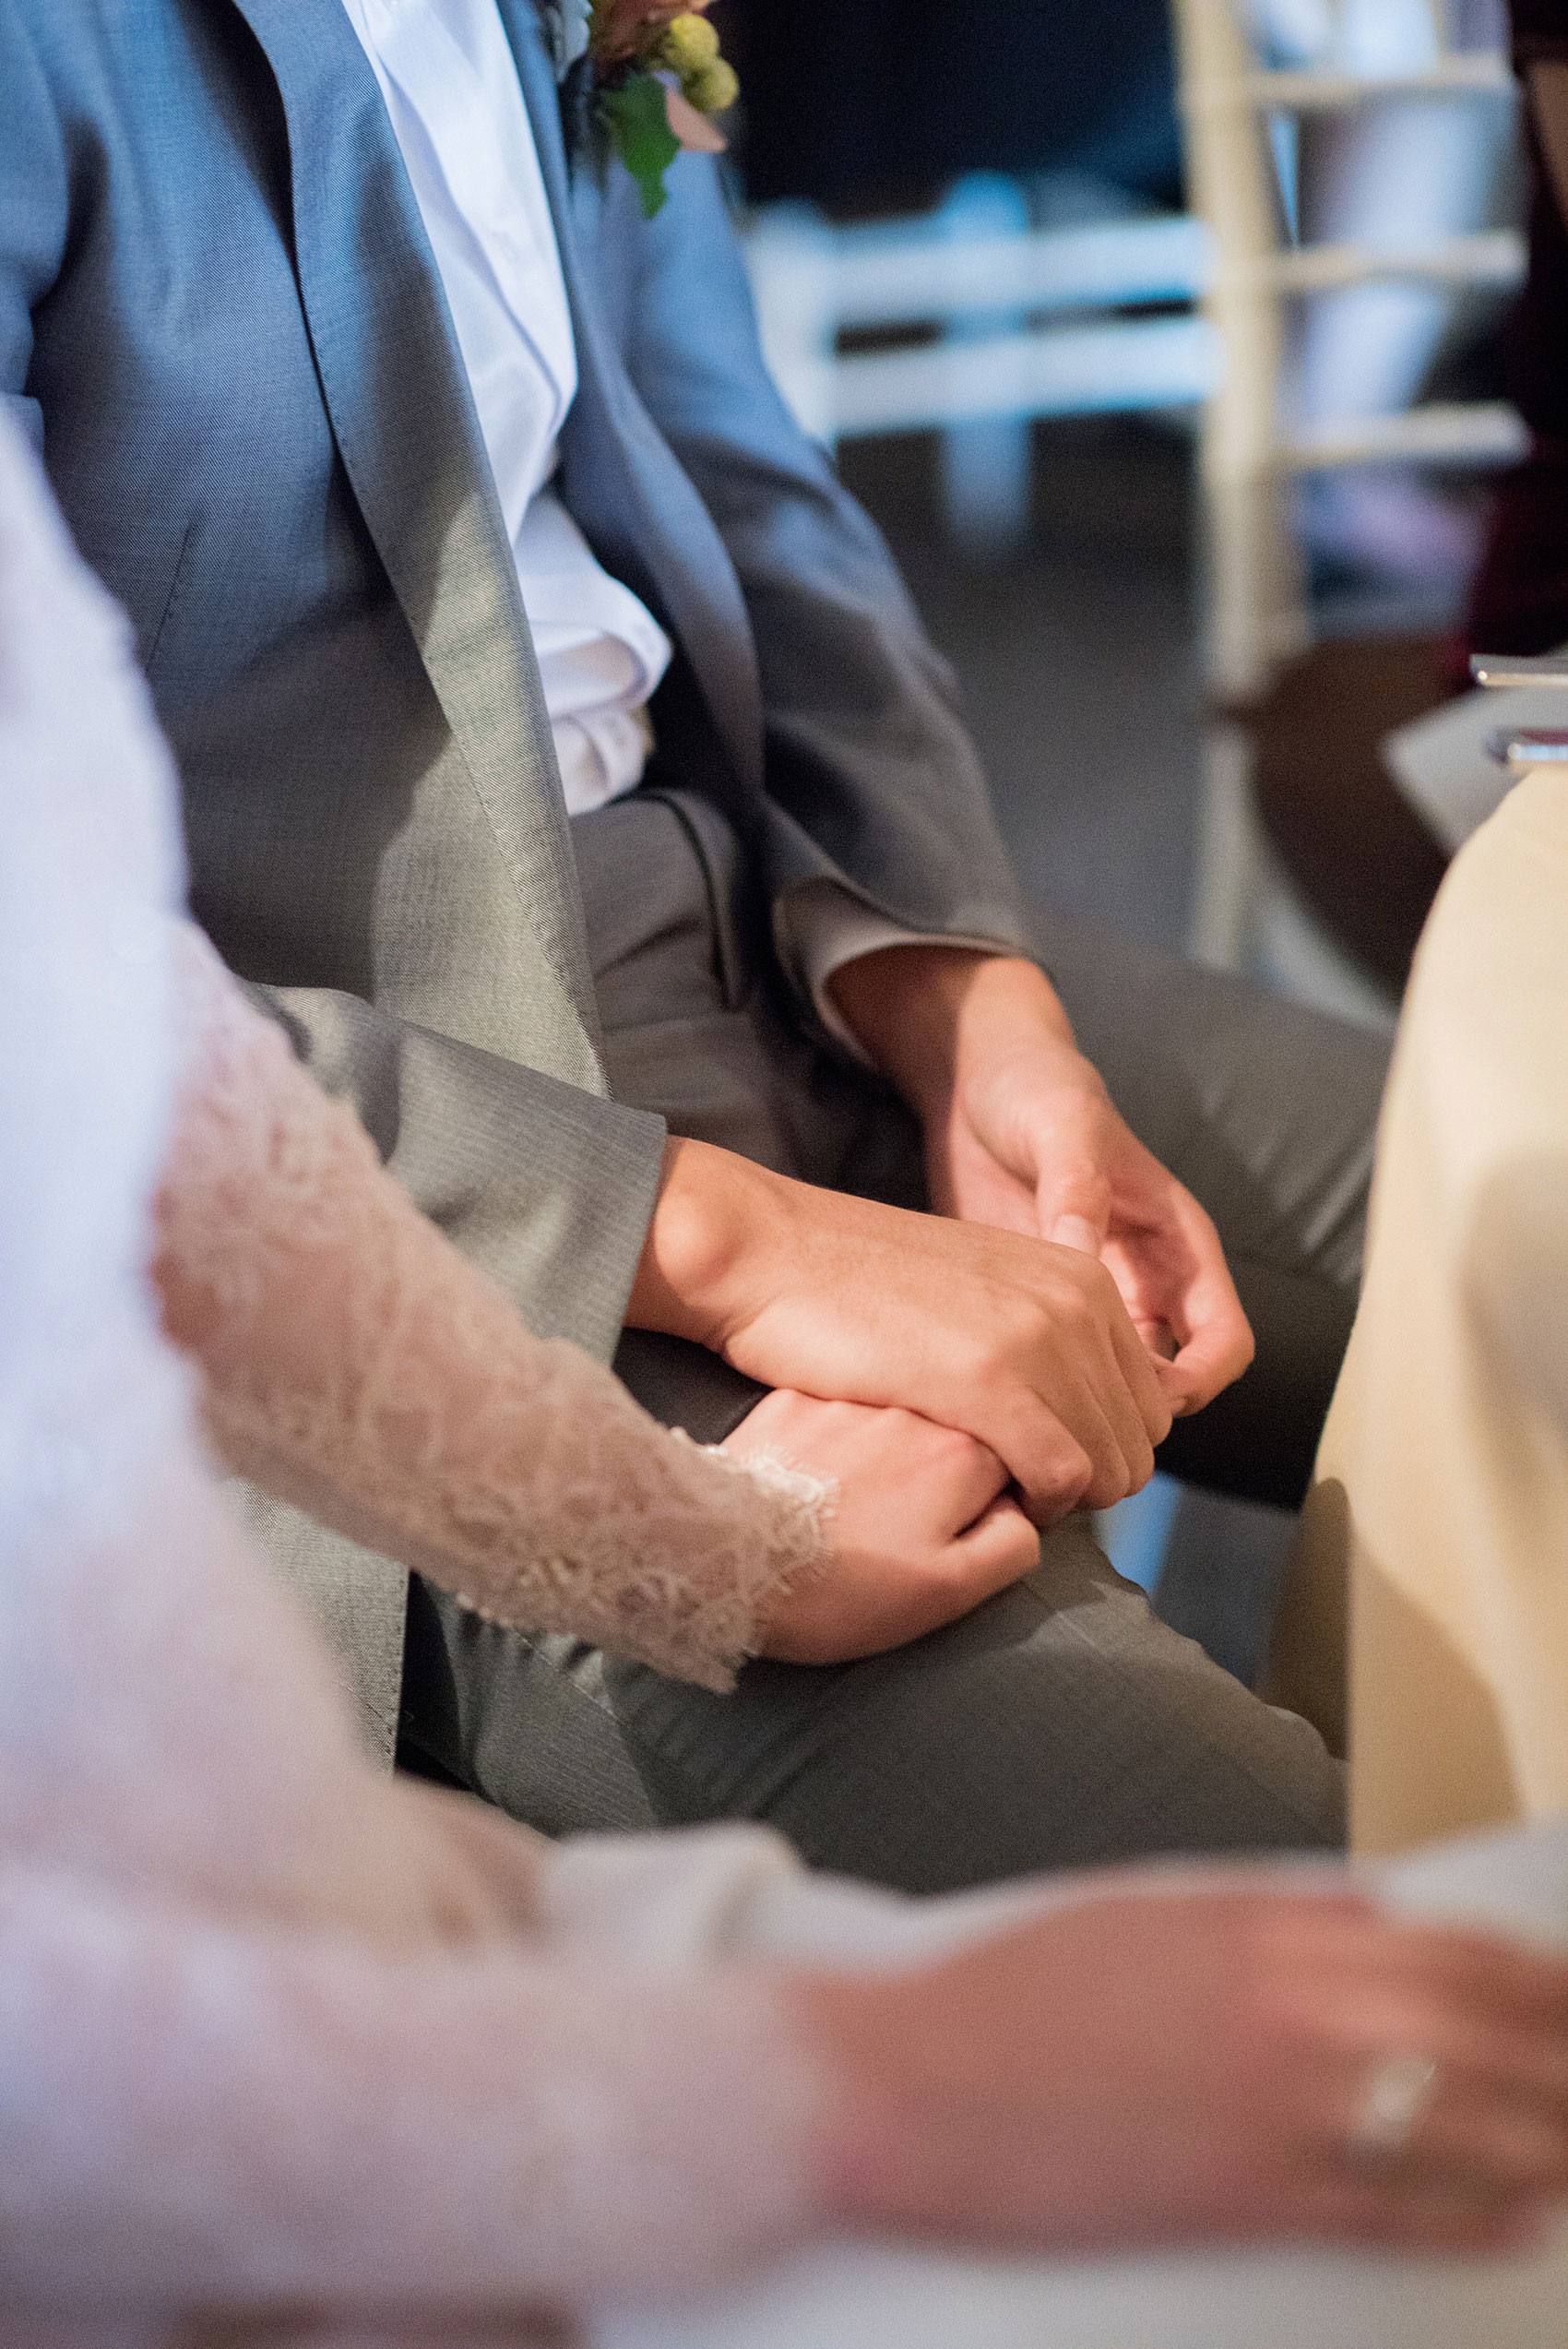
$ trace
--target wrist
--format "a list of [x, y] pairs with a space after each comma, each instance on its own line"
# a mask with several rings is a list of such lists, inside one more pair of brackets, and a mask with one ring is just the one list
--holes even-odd
[[745, 1309], [748, 1282], [764, 1250], [765, 1236], [780, 1218], [785, 1180], [729, 1151], [675, 1137], [666, 1144], [660, 1186], [625, 1312], [626, 1326], [679, 1335], [721, 1353]]
[[904, 2013], [898, 1976], [797, 1975], [785, 1992], [797, 2034], [809, 2049], [826, 2090], [817, 2110], [813, 2164], [816, 2197], [825, 2223], [833, 2231], [875, 2235], [911, 2233], [942, 2222], [942, 2196], [932, 2170], [942, 2130], [921, 2126], [911, 2100], [898, 2085], [918, 2060], [920, 2023]]
[[913, 945], [884, 949], [842, 966], [828, 984], [841, 1013], [881, 1070], [927, 1126], [944, 1115], [966, 1067], [982, 1050], [988, 1057], [1019, 1044], [1050, 1041], [1075, 1050], [1070, 1023], [1049, 981], [1037, 965], [1022, 957], [989, 955], [964, 948]]

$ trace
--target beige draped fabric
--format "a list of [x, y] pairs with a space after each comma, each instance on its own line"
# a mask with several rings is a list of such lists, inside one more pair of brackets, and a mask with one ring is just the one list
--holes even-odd
[[1349, 1735], [1354, 1847], [1368, 1854], [1407, 1849], [1438, 1835], [1517, 1818], [1568, 1812], [1568, 776], [1545, 768], [1530, 773], [1458, 856], [1420, 948], [1383, 1112], [1363, 1299], [1322, 1446], [1277, 1646], [1274, 1695], [1314, 1718], [1331, 1739]]

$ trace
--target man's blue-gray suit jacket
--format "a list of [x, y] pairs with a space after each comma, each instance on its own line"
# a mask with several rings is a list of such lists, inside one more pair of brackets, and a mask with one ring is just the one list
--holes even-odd
[[[506, 1285], [534, 1328], [612, 1353], [659, 1175], [659, 1121], [606, 1100], [570, 838], [518, 587], [443, 292], [387, 117], [340, 0], [0, 0], [0, 395], [31, 434], [82, 552], [125, 606], [184, 781], [195, 910], [240, 975], [268, 988], [323, 1080], [350, 1096], [413, 1196]], [[742, 261], [713, 164], [683, 156], [651, 224], [626, 173], [571, 160], [533, 0], [499, 0], [534, 126], [572, 305], [581, 386], [562, 441], [561, 492], [602, 563], [648, 602], [678, 648], [655, 714], [663, 751], [739, 835], [764, 909], [826, 877], [914, 931], [1015, 943], [1023, 936], [1014, 888], [950, 688], [876, 533], [786, 412], [761, 359]], [[374, 1734], [389, 1735], [401, 1632], [400, 1586], [377, 1564], [274, 1511], [272, 1545], [300, 1570], [354, 1667]]]

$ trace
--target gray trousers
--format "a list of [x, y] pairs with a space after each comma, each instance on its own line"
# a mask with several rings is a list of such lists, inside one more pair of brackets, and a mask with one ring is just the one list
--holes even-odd
[[[882, 1658], [824, 1669], [754, 1663], [721, 1699], [561, 1637], [532, 1638], [483, 1623], [416, 1579], [411, 1591], [399, 1759], [469, 1787], [550, 1834], [753, 1818], [782, 1830], [813, 1866], [917, 1892], [938, 1892], [1057, 1866], [1156, 1853], [1336, 1845], [1343, 1832], [1343, 1774], [1305, 1723], [1274, 1711], [1155, 1618], [1142, 1594], [1115, 1575], [1080, 1518], [1050, 1533], [1038, 1571], [950, 1628]], [[1386, 1054], [1376, 1041], [1203, 973], [1044, 920], [1038, 946], [1079, 1034], [1132, 1127], [1214, 1214], [1259, 1339], [1258, 1363], [1231, 1394], [1172, 1437], [1162, 1461], [1175, 1473], [1255, 1496], [1292, 1500], [1303, 1485], [1353, 1313], [1372, 1134]], [[719, 1143], [801, 1178], [913, 1206], [924, 1204], [917, 1132], [896, 1098], [802, 1034], [771, 988], [737, 844], [706, 803], [647, 791], [573, 825], [613, 1091], [666, 1116], [672, 1131]], [[760, 1390], [681, 1341], [628, 1334], [616, 1366], [651, 1410], [712, 1441], [738, 1422]]]

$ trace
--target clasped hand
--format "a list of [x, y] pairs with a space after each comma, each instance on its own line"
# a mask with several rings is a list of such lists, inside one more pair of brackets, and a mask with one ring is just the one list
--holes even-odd
[[1024, 962], [910, 947], [863, 958], [835, 981], [847, 1017], [921, 1119], [934, 1215], [921, 1215], [802, 1185], [700, 1142], [673, 1141], [628, 1318], [695, 1340], [776, 1390], [730, 1438], [738, 1452], [771, 1446], [839, 1485], [834, 1577], [793, 1597], [769, 1629], [768, 1652], [802, 1662], [874, 1652], [956, 1617], [1037, 1562], [1036, 1532], [1083, 1505], [1103, 1509], [1143, 1486], [1175, 1414], [1198, 1409], [1247, 1365], [1253, 1343], [1212, 1225], [1192, 1197], [1133, 1138], [1082, 1055], [1043, 976]]
[[1023, 960], [909, 947], [865, 957], [837, 973], [834, 986], [845, 1014], [921, 1118], [932, 1205], [943, 1215], [1008, 1230], [1086, 1253], [1104, 1265], [1155, 1368], [1173, 1416], [1202, 1408], [1249, 1366], [1253, 1344], [1213, 1223], [1192, 1195], [1138, 1142], [1112, 1104], [1099, 1075], [1078, 1050], [1064, 1014], [1042, 972]]
[[1019, 1487], [1035, 1522], [1047, 1525], [1081, 1504], [1105, 1508], [1145, 1483], [1172, 1416], [1152, 1358], [1140, 1342], [1107, 1270], [1088, 1254], [994, 1229], [921, 1215], [807, 1186], [699, 1143], [670, 1144], [665, 1184], [633, 1299], [633, 1313], [709, 1346], [751, 1377], [816, 1396], [905, 1409], [983, 1443]]

